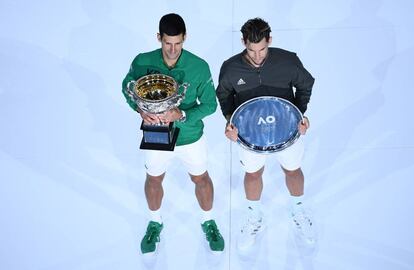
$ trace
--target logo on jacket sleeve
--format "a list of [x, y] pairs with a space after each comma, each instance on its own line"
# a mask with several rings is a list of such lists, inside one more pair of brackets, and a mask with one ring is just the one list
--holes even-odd
[[240, 78], [237, 83], [237, 85], [243, 85], [247, 83], [241, 78]]

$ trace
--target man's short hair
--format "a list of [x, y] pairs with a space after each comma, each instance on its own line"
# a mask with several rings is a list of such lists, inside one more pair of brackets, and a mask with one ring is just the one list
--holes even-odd
[[165, 34], [171, 36], [176, 36], [181, 34], [185, 35], [186, 33], [186, 28], [185, 23], [183, 19], [180, 15], [173, 13], [172, 13], [164, 15], [160, 20], [159, 25], [159, 33], [162, 38], [163, 34]]
[[262, 19], [260, 18], [249, 19], [242, 27], [241, 30], [243, 37], [244, 44], [248, 41], [252, 43], [256, 43], [260, 42], [264, 37], [268, 43], [268, 41], [269, 41], [271, 29], [268, 23]]

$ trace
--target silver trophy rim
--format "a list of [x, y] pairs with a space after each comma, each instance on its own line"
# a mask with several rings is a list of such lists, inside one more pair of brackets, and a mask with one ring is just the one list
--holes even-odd
[[[247, 144], [238, 134], [237, 142], [241, 147], [247, 150], [255, 153], [264, 154], [270, 154], [281, 151], [289, 147], [295, 143], [299, 138], [300, 134], [298, 130], [296, 133], [290, 140], [279, 146], [274, 146], [264, 150], [260, 149], [256, 145], [252, 144]], [[300, 116], [302, 122], [303, 118], [303, 113], [290, 101], [283, 98], [272, 96], [259, 96], [261, 97], [256, 97], [246, 101], [239, 105], [233, 113], [230, 119], [230, 123], [233, 124], [233, 119], [237, 111], [239, 111], [244, 105], [252, 102], [259, 99], [262, 100], [280, 100], [283, 102], [287, 103], [293, 107], [298, 113]]]
[[179, 89], [179, 86], [176, 80], [172, 77], [167, 75], [161, 74], [149, 74], [141, 77], [136, 80], [136, 84], [138, 84], [138, 82], [142, 80], [146, 77], [164, 77], [173, 81], [174, 83], [175, 92], [174, 94], [163, 99], [157, 100], [152, 100], [143, 98], [136, 94], [137, 99], [139, 99], [147, 103], [154, 103], [152, 104], [163, 102], [171, 99], [175, 97], [173, 96], [180, 94], [178, 93]]

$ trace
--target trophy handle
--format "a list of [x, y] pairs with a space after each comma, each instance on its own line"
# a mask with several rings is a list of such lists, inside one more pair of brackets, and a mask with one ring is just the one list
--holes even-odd
[[178, 88], [183, 87], [183, 92], [180, 94], [179, 95], [183, 98], [184, 98], [186, 93], [187, 89], [190, 85], [190, 84], [186, 82], [184, 83], [183, 83], [179, 85], [178, 84]]
[[134, 90], [136, 83], [136, 81], [131, 81], [127, 83], [126, 91], [131, 98], [135, 101], [136, 100]]
[[181, 87], [183, 87], [183, 89], [182, 93], [178, 94], [178, 90], [177, 89], [176, 95], [167, 102], [171, 105], [174, 105], [171, 107], [178, 107], [183, 99], [185, 98], [186, 91], [190, 84], [188, 83], [184, 83], [179, 85], [178, 84], [178, 89]]

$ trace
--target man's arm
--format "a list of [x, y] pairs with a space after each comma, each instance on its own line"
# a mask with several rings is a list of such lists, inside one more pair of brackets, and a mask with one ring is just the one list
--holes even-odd
[[296, 88], [295, 99], [294, 103], [299, 109], [303, 114], [307, 110], [307, 106], [310, 100], [312, 92], [313, 85], [315, 80], [312, 76], [303, 66], [301, 62], [296, 55], [296, 68], [295, 77], [293, 80], [293, 84]]
[[135, 70], [135, 66], [138, 64], [138, 60], [139, 54], [133, 61], [127, 74], [124, 79], [122, 83], [122, 92], [127, 102], [132, 109], [138, 112], [139, 112], [138, 107], [134, 101], [132, 99], [128, 93], [127, 88], [128, 83], [131, 81], [135, 81], [137, 78]]
[[198, 121], [209, 115], [213, 114], [216, 110], [217, 104], [215, 93], [214, 85], [208, 65], [207, 64], [205, 68], [202, 72], [201, 82], [196, 89], [197, 93], [198, 104], [190, 109], [185, 110], [186, 118], [185, 123], [193, 123]]
[[230, 120], [230, 118], [234, 110], [235, 105], [234, 96], [235, 92], [231, 84], [226, 78], [225, 73], [226, 71], [225, 64], [223, 64], [220, 70], [219, 80], [217, 89], [216, 90], [216, 94], [219, 101], [222, 112], [228, 123]]
[[225, 136], [232, 141], [237, 141], [238, 135], [238, 130], [235, 126], [230, 123], [231, 116], [235, 108], [235, 104], [234, 97], [235, 92], [231, 84], [225, 77], [226, 68], [224, 63], [221, 68], [219, 78], [219, 83], [216, 92], [217, 97], [220, 103], [221, 109], [224, 116], [226, 120]]

